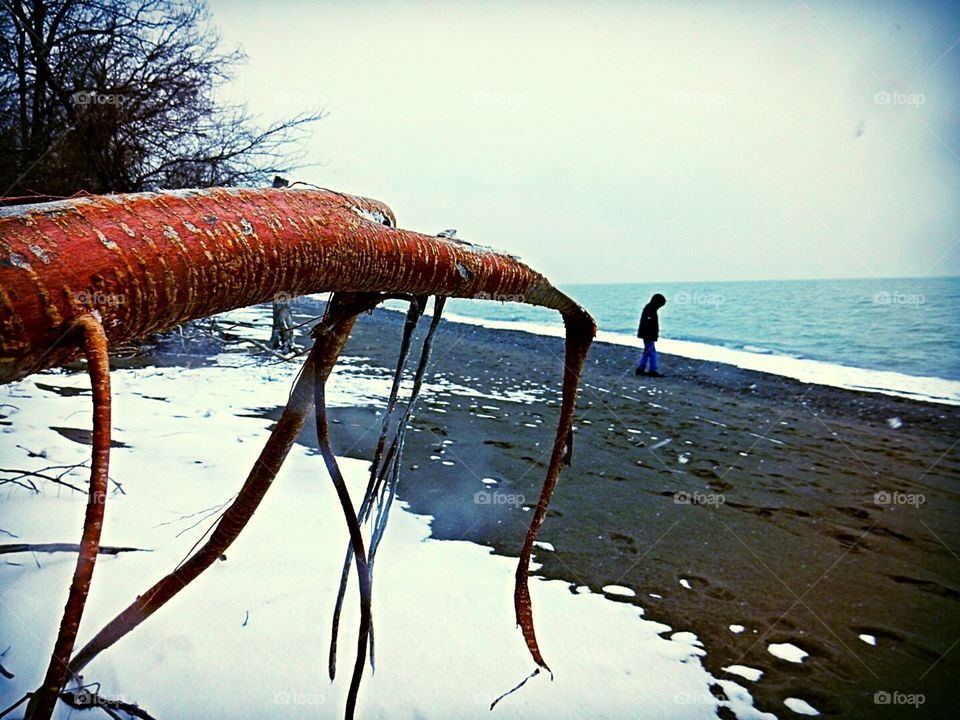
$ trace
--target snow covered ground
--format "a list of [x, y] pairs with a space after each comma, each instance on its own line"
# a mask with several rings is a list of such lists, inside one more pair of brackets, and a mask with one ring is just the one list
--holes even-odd
[[[724, 704], [740, 718], [773, 718], [755, 710], [747, 687], [755, 673], [741, 668], [742, 683], [713, 678], [700, 663], [705, 650], [696, 636], [644, 619], [641, 608], [559, 582], [530, 579], [539, 641], [556, 679], [542, 673], [489, 711], [490, 702], [524, 678], [534, 667], [514, 622], [512, 591], [515, 562], [472, 543], [429, 540], [429, 519], [396, 507], [377, 561], [374, 602], [377, 667], [360, 688], [360, 718], [713, 718]], [[138, 703], [158, 718], [201, 717], [236, 718], [341, 717], [354, 656], [356, 615], [349, 595], [342, 624], [339, 675], [332, 685], [325, 674], [330, 617], [347, 537], [335, 495], [319, 457], [297, 444], [253, 520], [226, 556], [147, 622], [85, 668], [85, 683], [100, 682], [102, 695]], [[124, 489], [109, 494], [102, 543], [153, 550], [99, 558], [77, 647], [138, 595], [185, 557], [240, 486], [268, 434], [269, 422], [251, 411], [284, 403], [299, 363], [274, 365], [235, 354], [221, 356], [215, 366], [114, 371], [114, 442], [110, 474]], [[4, 555], [0, 570], [0, 662], [14, 677], [0, 680], [0, 710], [38, 686], [46, 668], [75, 561], [73, 554]], [[71, 396], [40, 388], [37, 384], [87, 390], [87, 376], [52, 372], [0, 388], [0, 468], [39, 469], [88, 461], [90, 448], [51, 428], [90, 429], [90, 392]], [[86, 496], [38, 479], [39, 494], [8, 483], [0, 487], [0, 542], [78, 542]], [[389, 381], [356, 358], [340, 366], [331, 380], [331, 405], [383, 402]], [[357, 495], [365, 482], [366, 461], [343, 458], [343, 470]], [[63, 479], [85, 486], [88, 470], [79, 468]], [[232, 317], [255, 317], [259, 311], [242, 311]], [[58, 718], [71, 715], [62, 705]]]

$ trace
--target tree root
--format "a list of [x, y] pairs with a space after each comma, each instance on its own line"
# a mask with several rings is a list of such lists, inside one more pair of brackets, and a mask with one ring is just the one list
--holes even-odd
[[111, 398], [107, 339], [101, 324], [93, 315], [77, 318], [74, 324], [76, 330], [82, 333], [82, 341], [92, 385], [93, 405], [93, 445], [88, 499], [81, 542], [73, 579], [45, 679], [28, 704], [25, 716], [28, 720], [49, 720], [53, 712], [59, 692], [70, 676], [69, 664], [89, 590], [98, 553], [105, 508], [111, 438]]
[[298, 379], [282, 414], [236, 498], [224, 513], [205, 544], [188, 559], [146, 591], [98, 632], [73, 658], [69, 665], [70, 673], [78, 673], [98, 655], [132, 631], [186, 587], [226, 551], [246, 526], [259, 505], [304, 425], [313, 406], [313, 388], [315, 379], [328, 377], [357, 315], [379, 302], [380, 296], [373, 293], [337, 293], [334, 297], [319, 329], [336, 328], [334, 343], [321, 332]]

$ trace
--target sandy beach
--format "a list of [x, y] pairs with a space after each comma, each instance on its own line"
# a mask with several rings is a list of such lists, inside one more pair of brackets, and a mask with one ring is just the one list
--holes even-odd
[[[663, 356], [661, 380], [633, 376], [634, 349], [597, 342], [589, 354], [578, 404], [573, 463], [561, 476], [534, 554], [535, 599], [554, 587], [538, 622], [540, 649], [564, 678], [530, 685], [496, 710], [504, 717], [773, 717], [807, 714], [846, 718], [953, 717], [960, 631], [960, 527], [956, 522], [960, 410], [955, 407], [814, 385], [718, 363]], [[543, 480], [559, 406], [561, 339], [445, 321], [438, 332], [423, 394], [407, 438], [399, 496], [409, 508], [387, 531], [381, 571], [391, 596], [374, 600], [385, 638], [397, 629], [419, 639], [445, 626], [430, 655], [438, 673], [457, 672], [458, 686], [428, 697], [412, 693], [402, 705], [412, 716], [443, 717], [468, 694], [472, 704], [461, 716], [488, 716], [489, 701], [520, 679], [529, 660], [512, 625], [512, 570]], [[343, 687], [317, 684], [330, 599], [345, 537], [334, 498], [318, 495], [314, 426], [302, 432], [295, 467], [229, 554], [233, 591], [212, 578], [207, 591], [184, 593], [192, 630], [171, 611], [121, 645], [92, 670], [113, 690], [174, 715], [203, 706], [231, 718], [248, 704], [272, 714], [292, 677], [307, 679], [307, 696], [339, 708]], [[221, 324], [221, 340], [175, 330], [148, 354], [114, 361], [119, 397], [113, 472], [128, 484], [129, 495], [112, 499], [108, 541], [157, 549], [104, 566], [91, 612], [95, 626], [191, 549], [196, 511], [228, 500], [274, 419], [299, 362], [281, 365], [245, 338], [269, 335], [269, 308], [255, 308]], [[380, 310], [359, 318], [331, 386], [345, 398], [330, 411], [333, 447], [359, 478], [374, 448], [401, 334], [402, 314]], [[83, 460], [90, 441], [83, 412], [85, 375], [52, 373], [13, 389], [4, 430], [66, 462]], [[8, 561], [4, 601], [22, 624], [4, 624], [19, 684], [37, 676], [59, 602], [35, 603], [65, 585], [69, 563], [33, 557], [38, 568]], [[26, 543], [69, 540], [83, 496], [60, 499], [8, 489], [4, 529]], [[227, 637], [240, 657], [291, 657], [300, 674], [279, 663], [243, 696], [210, 692], [184, 706], [178, 683], [213, 672], [226, 683], [219, 657]], [[408, 716], [390, 701], [406, 682], [436, 693], [412, 640], [385, 642], [384, 669], [370, 680], [368, 717]], [[494, 570], [475, 544], [417, 542], [419, 517], [431, 539], [468, 541], [492, 549], [504, 565]], [[322, 504], [324, 567], [319, 569], [313, 543], [318, 520], [300, 504]], [[55, 462], [17, 445], [6, 447], [10, 466]], [[298, 302], [294, 319], [305, 323], [323, 307], [306, 298]], [[152, 461], [171, 477], [143, 485], [141, 477]], [[501, 659], [477, 661], [477, 630], [490, 623], [479, 645]], [[430, 583], [438, 597], [421, 598], [418, 583]], [[290, 716], [316, 717], [305, 704]], [[171, 437], [185, 438], [169, 459]], [[11, 703], [19, 689], [2, 686]], [[187, 636], [190, 658], [180, 658]]]
[[[763, 672], [749, 687], [759, 709], [789, 717], [783, 699], [800, 694], [824, 715], [845, 718], [952, 716], [958, 661], [960, 568], [956, 489], [960, 411], [954, 407], [812, 385], [720, 364], [664, 356], [664, 379], [635, 378], [631, 349], [599, 343], [591, 349], [578, 405], [574, 462], [561, 476], [535, 558], [542, 566], [535, 573], [601, 592], [610, 585], [609, 598], [642, 606], [649, 618], [691, 628], [708, 648], [704, 663], [715, 675], [738, 680]], [[561, 342], [557, 339], [444, 322], [438, 335], [430, 373], [482, 389], [483, 397], [437, 394], [421, 404], [406, 450], [400, 495], [415, 512], [431, 515], [433, 537], [470, 540], [515, 558], [542, 481], [559, 397]], [[379, 311], [360, 319], [346, 351], [392, 373], [402, 321], [400, 314]], [[380, 422], [376, 407], [334, 410], [333, 440], [339, 454], [369, 458]]]

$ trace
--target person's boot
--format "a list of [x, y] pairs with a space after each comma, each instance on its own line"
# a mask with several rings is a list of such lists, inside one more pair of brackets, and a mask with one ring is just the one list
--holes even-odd
[[646, 371], [640, 368], [640, 367], [636, 367], [638, 368], [635, 368], [635, 376], [643, 376], [647, 375]]
[[649, 377], [660, 378], [665, 377], [664, 375], [657, 371], [653, 370], [650, 371], [644, 374]]

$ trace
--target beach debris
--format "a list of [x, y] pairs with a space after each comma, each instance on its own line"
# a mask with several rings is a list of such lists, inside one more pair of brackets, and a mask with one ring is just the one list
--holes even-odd
[[498, 697], [491, 703], [490, 710], [492, 711], [499, 702], [520, 689], [531, 679], [540, 673], [541, 667], [537, 667], [527, 677], [514, 687], [509, 690]]
[[[69, 678], [76, 678], [87, 664], [150, 617], [224, 555], [252, 518], [311, 413], [315, 416], [320, 452], [335, 487], [350, 534], [348, 554], [357, 570], [360, 600], [357, 654], [344, 713], [349, 719], [354, 713], [368, 650], [375, 663], [371, 606], [374, 561], [395, 495], [403, 445], [445, 298], [512, 298], [560, 312], [565, 324], [565, 354], [561, 398], [551, 456], [537, 504], [521, 547], [515, 575], [514, 604], [516, 619], [536, 668], [527, 679], [548, 668], [537, 644], [528, 584], [532, 552], [562, 466], [572, 460], [574, 406], [583, 363], [597, 327], [584, 309], [515, 257], [455, 239], [398, 229], [393, 211], [381, 202], [328, 190], [290, 187], [265, 189], [218, 188], [85, 197], [0, 208], [0, 385], [85, 357], [93, 389], [92, 462], [87, 511], [67, 603], [45, 677], [28, 702], [26, 718], [49, 720]], [[314, 341], [282, 413], [245, 482], [204, 542], [173, 570], [142, 593], [75, 653], [74, 646], [100, 548], [111, 443], [109, 348], [196, 319], [247, 306], [319, 292], [332, 292], [325, 313], [311, 333]], [[325, 385], [358, 316], [391, 298], [410, 303], [398, 364], [363, 502], [356, 512], [329, 442]], [[435, 297], [433, 318], [423, 343], [412, 389], [400, 421], [390, 424], [412, 334], [430, 296]], [[365, 545], [360, 522], [371, 524], [369, 546]], [[336, 638], [333, 634], [330, 671], [335, 671]]]
[[732, 624], [728, 626], [731, 633], [738, 634], [742, 633], [747, 629], [742, 625], [736, 624]]
[[[0, 554], [21, 553], [25, 552], [36, 553], [56, 553], [65, 552], [70, 553], [81, 552], [81, 545], [69, 543], [57, 543], [31, 544], [21, 543], [19, 544], [0, 544]], [[127, 552], [153, 552], [149, 549], [132, 547], [120, 547], [100, 545], [97, 550], [98, 554], [117, 555]]]
[[860, 640], [872, 646], [877, 646], [877, 639], [874, 635], [863, 633], [858, 636]]
[[903, 422], [901, 418], [896, 416], [887, 419], [886, 424], [892, 429], [898, 429], [903, 426]]

